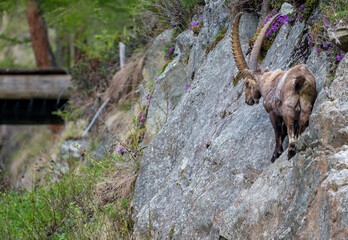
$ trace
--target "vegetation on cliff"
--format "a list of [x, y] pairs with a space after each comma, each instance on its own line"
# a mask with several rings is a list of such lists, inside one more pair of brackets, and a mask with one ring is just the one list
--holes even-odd
[[[38, 134], [12, 158], [21, 159], [20, 165], [25, 165], [35, 160], [37, 164], [30, 178], [32, 188], [16, 187], [9, 181], [6, 172], [0, 171], [0, 235], [12, 239], [131, 239], [133, 234], [132, 209], [131, 202], [143, 152], [149, 144], [147, 124], [149, 105], [156, 103], [153, 99], [158, 77], [173, 63], [176, 55], [175, 38], [178, 34], [186, 30], [191, 30], [196, 38], [205, 25], [202, 13], [204, 1], [198, 0], [167, 1], [163, 0], [134, 0], [130, 1], [92, 0], [82, 1], [52, 0], [41, 2], [41, 10], [49, 28], [49, 39], [59, 66], [69, 69], [74, 86], [69, 90], [72, 96], [68, 105], [55, 113], [63, 117], [68, 123], [65, 129], [56, 136], [47, 137], [47, 132]], [[283, 24], [294, 24], [300, 21], [309, 21], [310, 13], [321, 8], [324, 12], [325, 18], [310, 30], [305, 44], [307, 48], [315, 46], [316, 52], [323, 52], [327, 58], [332, 60], [327, 67], [327, 73], [333, 75], [344, 54], [328, 37], [325, 29], [348, 17], [344, 1], [319, 6], [319, 1], [308, 0], [296, 2], [294, 15], [280, 18], [269, 28], [268, 39], [264, 45], [264, 57]], [[111, 99], [89, 134], [90, 146], [89, 150], [78, 147], [79, 159], [70, 156], [62, 161], [60, 157], [62, 143], [68, 140], [81, 140], [81, 134], [99, 107], [107, 98]], [[141, 83], [150, 47], [155, 37], [166, 29], [174, 29], [168, 44], [160, 50], [164, 64], [154, 66], [156, 73], [145, 83]], [[7, 47], [21, 45], [31, 49], [27, 28], [20, 26], [21, 36], [11, 34], [12, 22], [8, 24], [0, 34], [0, 44]], [[240, 10], [246, 10], [253, 13], [259, 12], [263, 1], [225, 1], [223, 8], [231, 15]], [[14, 14], [24, 14], [26, 0], [19, 0], [14, 2], [2, 0], [0, 6], [3, 16]], [[207, 56], [222, 42], [228, 29], [221, 27], [205, 50]], [[34, 65], [18, 63], [18, 59], [12, 57], [3, 59], [0, 63], [0, 67], [31, 67]], [[127, 64], [121, 68], [119, 62], [119, 51], [118, 46], [121, 41], [127, 44]], [[269, 1], [267, 15], [279, 10], [284, 1]], [[168, 109], [173, 110], [176, 106], [169, 103], [167, 95], [167, 109], [159, 109], [168, 115]], [[186, 173], [183, 169], [180, 173], [180, 179], [184, 179]], [[190, 82], [181, 87], [188, 92]], [[185, 64], [189, 64], [190, 55], [185, 58]], [[152, 221], [149, 215], [148, 229]], [[207, 149], [211, 146], [211, 142], [206, 144]], [[236, 107], [229, 115], [238, 110]], [[150, 231], [147, 237], [151, 237]]]

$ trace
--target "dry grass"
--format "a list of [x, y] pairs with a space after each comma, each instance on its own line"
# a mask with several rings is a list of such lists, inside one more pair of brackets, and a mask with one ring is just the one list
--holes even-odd
[[143, 53], [139, 53], [132, 57], [132, 59], [114, 75], [111, 83], [109, 89], [108, 87], [107, 93], [105, 99], [111, 97], [114, 101], [118, 102], [120, 99], [125, 98], [133, 97], [137, 88], [139, 84], [143, 79], [142, 72], [145, 62], [147, 55]]
[[96, 196], [99, 200], [100, 204], [104, 205], [115, 202], [117, 200], [122, 200], [131, 198], [133, 193], [135, 182], [137, 178], [138, 174], [133, 166], [128, 166], [123, 165], [122, 169], [116, 170], [112, 177], [109, 178], [102, 182], [97, 184], [96, 189]]

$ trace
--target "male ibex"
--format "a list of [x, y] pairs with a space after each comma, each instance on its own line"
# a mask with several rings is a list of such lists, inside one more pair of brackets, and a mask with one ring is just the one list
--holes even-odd
[[289, 161], [295, 154], [295, 140], [306, 128], [316, 96], [316, 82], [313, 74], [306, 65], [302, 64], [293, 67], [287, 71], [278, 70], [270, 71], [258, 68], [258, 57], [262, 43], [266, 32], [272, 22], [278, 15], [276, 15], [267, 22], [260, 32], [256, 40], [250, 56], [249, 68], [246, 62], [243, 55], [239, 38], [239, 23], [242, 13], [239, 13], [235, 18], [232, 31], [232, 48], [235, 61], [239, 70], [244, 77], [245, 91], [245, 102], [249, 105], [253, 105], [258, 103], [262, 95], [263, 99], [263, 106], [269, 114], [275, 132], [276, 146], [270, 162], [274, 162], [283, 152], [282, 144], [287, 133], [289, 136], [288, 157]]

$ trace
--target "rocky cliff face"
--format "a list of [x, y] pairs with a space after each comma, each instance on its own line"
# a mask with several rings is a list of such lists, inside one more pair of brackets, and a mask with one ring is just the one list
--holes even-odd
[[[298, 22], [293, 26], [287, 25], [283, 26], [261, 65], [273, 68], [287, 69], [294, 63], [305, 62], [315, 75], [319, 94], [311, 116], [309, 126], [297, 143], [299, 151], [291, 161], [286, 160], [287, 151], [272, 165], [270, 160], [275, 143], [273, 130], [267, 114], [262, 105], [248, 106], [244, 103], [243, 84], [241, 80], [235, 87], [232, 82], [238, 71], [232, 55], [230, 37], [233, 17], [221, 6], [222, 0], [207, 0], [203, 15], [204, 25], [198, 36], [187, 30], [178, 36], [176, 50], [178, 55], [159, 78], [154, 95], [157, 104], [150, 104], [147, 127], [154, 126], [151, 132], [152, 140], [143, 157], [133, 199], [135, 234], [139, 239], [146, 237], [164, 239], [347, 239], [348, 211], [348, 100], [348, 57], [342, 61], [330, 88], [325, 88], [326, 76], [324, 57], [312, 49], [301, 54], [306, 37], [307, 24]], [[245, 13], [241, 20], [240, 32], [243, 51], [248, 49], [248, 41], [256, 31], [258, 18]], [[209, 54], [205, 55], [205, 46], [212, 42], [219, 29], [228, 27], [226, 35]], [[173, 106], [173, 110], [162, 111], [161, 108]], [[185, 91], [186, 83], [190, 88]]]

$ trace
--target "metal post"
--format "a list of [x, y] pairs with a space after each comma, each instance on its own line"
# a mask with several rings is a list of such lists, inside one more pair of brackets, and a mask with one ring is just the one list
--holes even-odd
[[125, 64], [125, 57], [126, 59], [125, 52], [125, 44], [121, 42], [119, 43], [120, 55], [120, 63], [121, 69]]

